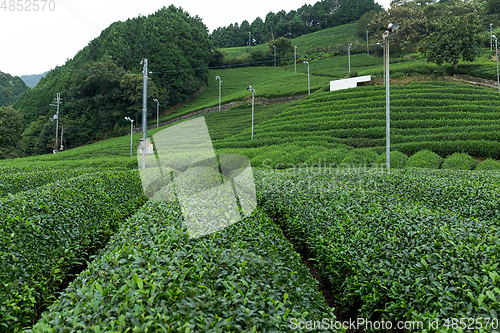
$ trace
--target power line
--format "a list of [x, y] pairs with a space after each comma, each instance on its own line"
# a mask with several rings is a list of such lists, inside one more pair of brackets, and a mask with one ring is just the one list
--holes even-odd
[[100, 34], [101, 30], [99, 27], [92, 22], [83, 14], [75, 8], [68, 2], [65, 0], [58, 0], [61, 5], [71, 14], [85, 25], [90, 29], [97, 34]]

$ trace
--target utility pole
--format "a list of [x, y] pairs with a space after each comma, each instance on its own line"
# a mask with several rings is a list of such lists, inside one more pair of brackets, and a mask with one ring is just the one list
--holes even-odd
[[386, 85], [386, 81], [385, 77], [386, 73], [386, 55], [385, 57], [386, 49], [386, 36], [384, 32], [383, 39], [383, 55], [384, 59], [383, 70], [383, 82], [384, 87]]
[[129, 117], [125, 117], [125, 121], [126, 120], [130, 121], [131, 125], [130, 143], [130, 157], [132, 157], [132, 153], [133, 141], [132, 136], [133, 138], [133, 124], [134, 120]]
[[493, 23], [490, 23], [490, 52], [492, 49], [492, 41], [493, 37], [492, 30]]
[[148, 60], [144, 58], [141, 62], [143, 65], [143, 95], [142, 118], [142, 137], [141, 141], [142, 151], [142, 168], [145, 169], [145, 158], [147, 147], [147, 99], [148, 77]]
[[251, 33], [249, 30], [248, 34], [249, 32], [249, 48], [251, 45]]
[[386, 48], [385, 49], [385, 57], [384, 62], [386, 63], [385, 67], [386, 75], [385, 73], [386, 87], [386, 164], [387, 172], [390, 172], [390, 84], [389, 55], [389, 45], [390, 41], [394, 36], [394, 32], [399, 29], [399, 25], [395, 23], [389, 23], [387, 30], [384, 33], [383, 37]]
[[215, 79], [219, 81], [219, 111], [221, 111], [221, 78], [218, 76], [216, 76]]
[[252, 91], [252, 126], [251, 139], [253, 142], [254, 132], [254, 103], [255, 89], [250, 86], [247, 89], [251, 91]]
[[367, 39], [367, 54], [369, 54], [369, 37], [368, 34], [369, 36], [369, 31], [366, 31]]
[[352, 45], [350, 42], [348, 45], [348, 54], [349, 70], [349, 76], [351, 73], [350, 58], [350, 50]]
[[157, 104], [157, 129], [159, 126], [159, 103], [158, 99], [153, 99], [153, 102], [154, 100]]
[[276, 47], [277, 46], [273, 45], [274, 51], [274, 67], [276, 67]]
[[496, 57], [497, 69], [497, 81], [498, 91], [500, 94], [500, 78], [499, 67], [498, 50], [498, 37], [497, 39], [496, 35], [492, 35], [492, 39], [493, 37], [495, 40]]
[[61, 136], [61, 140], [60, 151], [62, 151], [64, 149], [63, 144], [63, 139], [64, 127], [62, 127]]
[[297, 50], [296, 52], [297, 48], [297, 46], [294, 47], [295, 51], [295, 73], [296, 75], [296, 70], [297, 56], [297, 52], [296, 54]]
[[56, 114], [51, 118], [51, 121], [56, 120], [56, 124], [55, 141], [55, 145], [54, 150], [56, 151], [58, 147], [58, 126], [59, 110], [59, 106], [61, 102], [60, 93], [57, 93], [56, 98], [55, 100], [56, 104], [50, 104], [50, 106], [56, 106], [57, 108]]
[[304, 61], [305, 64], [307, 64], [308, 76], [308, 95], [310, 95], [310, 83], [309, 68], [309, 63], [308, 61]]

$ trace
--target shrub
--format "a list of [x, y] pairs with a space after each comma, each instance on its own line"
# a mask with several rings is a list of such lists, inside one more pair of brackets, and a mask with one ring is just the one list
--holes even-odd
[[307, 163], [310, 165], [317, 164], [329, 166], [335, 166], [339, 165], [342, 161], [349, 153], [349, 149], [346, 147], [341, 147], [333, 149], [324, 148], [324, 150], [314, 152], [307, 160]]
[[[390, 167], [394, 169], [400, 169], [404, 168], [408, 160], [409, 159], [407, 155], [401, 152], [396, 150], [397, 151], [391, 151], [390, 154]], [[375, 163], [381, 167], [385, 167], [386, 159], [386, 155], [387, 154], [383, 153], [376, 158]]]
[[455, 153], [445, 159], [442, 165], [443, 170], [444, 169], [467, 170], [469, 170], [473, 169], [476, 166], [477, 162], [471, 156], [466, 153]]
[[421, 150], [409, 158], [406, 164], [407, 168], [413, 167], [424, 168], [439, 169], [443, 161], [441, 157], [435, 153], [429, 150]]
[[500, 161], [499, 161], [489, 158], [482, 162], [477, 165], [476, 168], [477, 171], [483, 171], [500, 170]]
[[352, 151], [344, 158], [340, 164], [340, 167], [347, 167], [354, 166], [356, 167], [363, 166], [367, 167], [372, 165], [375, 161], [379, 154], [370, 149], [357, 149]]

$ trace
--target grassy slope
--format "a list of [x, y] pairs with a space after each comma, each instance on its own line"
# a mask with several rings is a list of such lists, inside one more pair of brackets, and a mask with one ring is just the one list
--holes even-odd
[[[183, 106], [168, 114], [160, 117], [160, 121], [166, 121], [202, 109], [217, 106], [219, 102], [219, 84], [214, 76], [220, 76], [222, 81], [221, 92], [221, 96], [222, 104], [237, 101], [242, 101], [251, 97], [251, 93], [247, 89], [250, 84], [256, 91], [255, 98], [271, 98], [284, 97], [307, 94], [307, 69], [298, 69], [298, 73], [294, 75], [293, 68], [287, 67], [247, 67], [243, 68], [234, 68], [211, 70], [209, 72], [209, 80], [208, 85], [204, 91], [192, 102]], [[311, 77], [310, 85], [312, 91], [319, 89], [329, 84], [331, 77], [326, 76], [324, 77]]]
[[[298, 55], [303, 55], [312, 53], [327, 49], [336, 49], [345, 48], [348, 43], [353, 43], [354, 45], [366, 43], [365, 41], [353, 35], [356, 30], [357, 22], [351, 23], [336, 27], [326, 29], [292, 39], [292, 44], [297, 46]], [[270, 48], [267, 44], [263, 44], [251, 47], [245, 46], [220, 49], [223, 52], [227, 54], [225, 58], [230, 59], [239, 57], [246, 53], [248, 53], [252, 50], [266, 51]]]

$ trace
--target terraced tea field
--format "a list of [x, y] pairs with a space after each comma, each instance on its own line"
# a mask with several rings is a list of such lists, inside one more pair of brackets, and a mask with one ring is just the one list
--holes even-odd
[[[371, 149], [379, 154], [385, 151], [385, 86], [371, 86], [334, 92], [320, 91], [308, 98], [291, 104], [271, 119], [265, 120], [255, 126], [253, 142], [251, 138], [251, 130], [249, 126], [236, 135], [228, 131], [226, 136], [216, 131], [214, 146], [226, 152], [239, 152], [253, 158], [258, 155], [253, 166], [262, 167], [261, 161], [269, 157], [274, 163], [295, 164], [310, 162], [313, 155], [323, 152], [326, 162], [341, 163], [329, 159], [326, 150], [342, 146], [350, 150], [354, 147]], [[500, 131], [499, 114], [500, 102], [497, 92], [486, 88], [447, 82], [425, 82], [391, 87], [391, 150], [398, 150], [409, 156], [427, 148], [444, 158], [456, 152], [462, 152], [470, 155], [496, 159], [500, 158]], [[230, 121], [231, 110], [207, 116], [207, 123], [214, 128], [224, 128], [224, 123]], [[251, 124], [250, 114], [247, 114], [245, 123]]]

